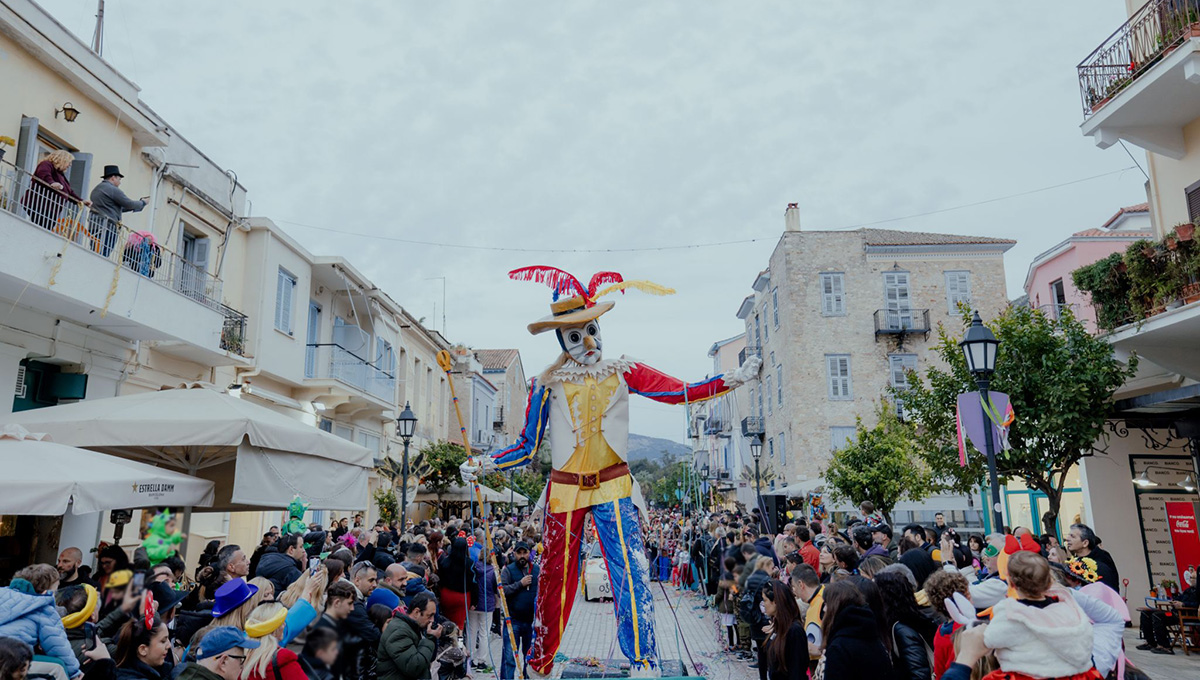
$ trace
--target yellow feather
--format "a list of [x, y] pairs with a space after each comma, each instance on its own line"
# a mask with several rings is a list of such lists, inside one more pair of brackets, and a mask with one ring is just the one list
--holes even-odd
[[613, 284], [601, 289], [593, 298], [598, 299], [610, 293], [618, 291], [624, 291], [629, 288], [633, 288], [648, 294], [657, 295], [670, 295], [675, 293], [675, 290], [649, 281], [641, 280], [629, 280]]

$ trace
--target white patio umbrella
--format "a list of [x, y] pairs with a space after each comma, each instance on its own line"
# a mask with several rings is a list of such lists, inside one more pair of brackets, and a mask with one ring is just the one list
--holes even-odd
[[248, 400], [231, 396], [209, 385], [195, 384], [153, 392], [91, 400], [10, 414], [2, 419], [34, 431], [48, 433], [54, 441], [175, 469], [217, 483], [213, 510], [241, 510], [255, 508], [284, 508], [296, 494], [317, 507], [361, 508], [367, 498], [368, 472], [374, 465], [369, 450]]
[[0, 468], [5, 471], [0, 477], [0, 514], [39, 515], [64, 515], [69, 507], [75, 515], [113, 509], [169, 506], [174, 507], [211, 505], [214, 499], [212, 482], [145, 464], [57, 443], [40, 433], [29, 433], [24, 427], [9, 425], [0, 430]]
[[[469, 486], [451, 486], [441, 496], [441, 500], [445, 502], [469, 502], [476, 499], [473, 488]], [[480, 490], [485, 503], [502, 502], [508, 503], [509, 499], [509, 493], [497, 491], [480, 483]], [[438, 502], [438, 495], [422, 486], [414, 498], [412, 502]], [[528, 499], [522, 495], [514, 492], [514, 499], [517, 504], [528, 503]]]

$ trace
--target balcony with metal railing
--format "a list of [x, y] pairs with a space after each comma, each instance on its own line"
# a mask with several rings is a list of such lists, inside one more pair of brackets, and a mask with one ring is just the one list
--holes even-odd
[[337, 344], [329, 343], [317, 343], [306, 345], [306, 378], [310, 380], [331, 380], [354, 389], [360, 393], [368, 395], [385, 404], [390, 408], [395, 406], [396, 398], [396, 382], [394, 374], [383, 370], [371, 362]]
[[742, 435], [745, 437], [765, 435], [765, 422], [762, 417], [754, 416], [750, 416], [742, 419], [741, 426]]
[[758, 356], [761, 360], [762, 352], [761, 347], [752, 345], [748, 345], [739, 351], [738, 357], [739, 365], [745, 364], [746, 360], [749, 356]]
[[[243, 344], [245, 316], [221, 303], [221, 280], [157, 242], [150, 232], [136, 232], [51, 187], [23, 169], [0, 160], [0, 238], [5, 245], [5, 257], [0, 259], [0, 296], [127, 339], [159, 341], [166, 352], [176, 348], [218, 363], [226, 352], [243, 353], [235, 348]], [[240, 337], [234, 332], [241, 318]]]
[[496, 430], [502, 430], [505, 425], [505, 411], [504, 406], [498, 406], [493, 417], [493, 428]]
[[1091, 136], [1102, 149], [1122, 139], [1148, 150], [1179, 159], [1184, 154], [1183, 127], [1200, 116], [1200, 0], [1151, 0], [1136, 11], [1077, 66], [1082, 108], [1085, 121], [1081, 127], [1085, 136]]
[[875, 335], [877, 340], [881, 337], [891, 336], [897, 338], [899, 345], [903, 345], [908, 336], [915, 334], [922, 334], [927, 340], [931, 329], [929, 309], [897, 309], [889, 308], [877, 310], [874, 314]]

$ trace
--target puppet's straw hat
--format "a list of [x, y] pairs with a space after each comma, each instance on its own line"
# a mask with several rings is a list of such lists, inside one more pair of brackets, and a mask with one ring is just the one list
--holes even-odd
[[[530, 266], [511, 271], [508, 276], [514, 280], [544, 283], [553, 290], [553, 300], [550, 306], [551, 314], [528, 325], [528, 330], [535, 335], [553, 329], [576, 326], [598, 318], [616, 305], [611, 301], [597, 302], [598, 298], [616, 291], [624, 292], [627, 288], [635, 288], [644, 292], [659, 295], [674, 294], [674, 290], [646, 281], [626, 281], [616, 272], [599, 272], [592, 277], [587, 288], [572, 275], [558, 268], [546, 266]], [[560, 299], [563, 294], [571, 296]], [[611, 284], [601, 289], [602, 284]]]

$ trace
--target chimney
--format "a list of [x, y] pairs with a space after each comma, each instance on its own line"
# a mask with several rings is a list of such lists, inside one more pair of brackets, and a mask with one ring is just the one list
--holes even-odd
[[792, 232], [796, 232], [800, 231], [800, 217], [797, 203], [789, 203], [785, 211], [785, 231]]

